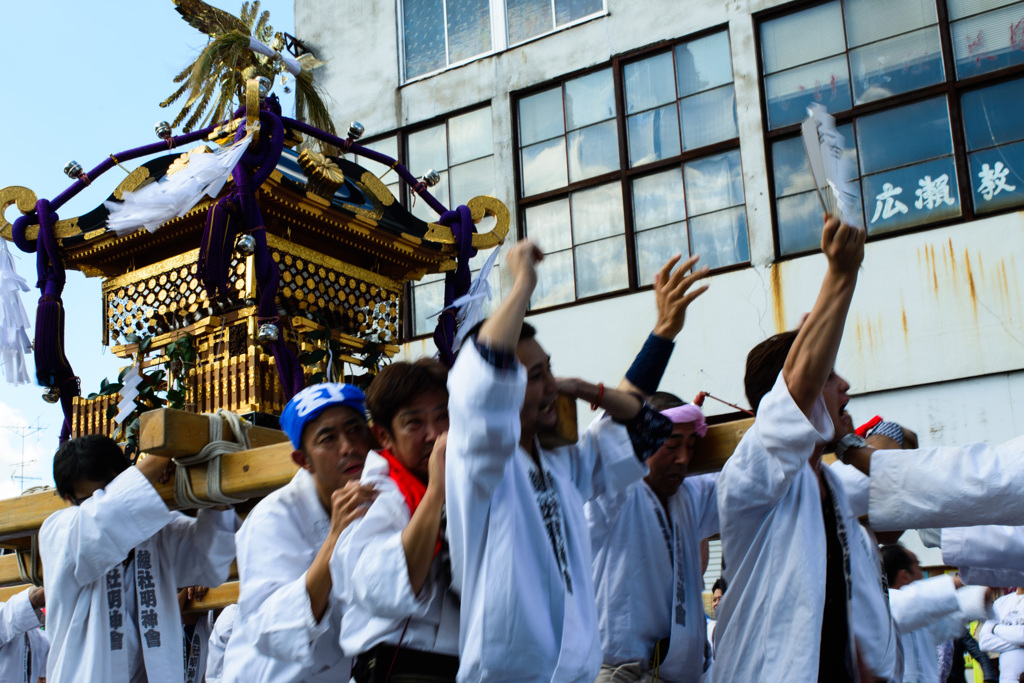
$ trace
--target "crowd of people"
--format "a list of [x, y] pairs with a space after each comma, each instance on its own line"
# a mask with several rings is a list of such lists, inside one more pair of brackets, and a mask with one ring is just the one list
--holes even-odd
[[[132, 466], [113, 440], [98, 436], [79, 437], [61, 446], [53, 461], [57, 492], [69, 505], [46, 520], [40, 531], [49, 650], [44, 677], [50, 681], [193, 681], [256, 682], [633, 681], [899, 681], [937, 683], [944, 678], [943, 645], [964, 637], [968, 621], [993, 618], [977, 631], [978, 642], [1024, 660], [1024, 591], [995, 601], [992, 590], [945, 575], [925, 580], [914, 555], [887, 537], [916, 528], [972, 583], [1003, 586], [1024, 584], [1024, 438], [1000, 445], [918, 448], [913, 432], [890, 420], [861, 438], [846, 410], [849, 386], [833, 367], [864, 253], [865, 231], [826, 218], [821, 238], [827, 268], [817, 300], [798, 330], [769, 337], [748, 354], [744, 386], [756, 419], [720, 473], [688, 476], [688, 464], [708, 428], [700, 408], [658, 390], [690, 304], [708, 288], [696, 257], [666, 262], [654, 282], [657, 323], [617, 388], [556, 375], [534, 328], [524, 321], [543, 252], [525, 239], [504, 256], [514, 283], [493, 314], [470, 332], [451, 370], [430, 359], [389, 364], [364, 393], [352, 385], [326, 383], [308, 387], [289, 401], [280, 419], [299, 469], [290, 483], [261, 500], [242, 522], [229, 506], [215, 506], [192, 517], [169, 510], [154, 488], [170, 461], [152, 454]], [[42, 588], [7, 602], [0, 623], [1, 658], [0, 680], [34, 681], [44, 676], [26, 633], [39, 627]], [[221, 584], [237, 560], [239, 600], [213, 623], [181, 622], [180, 589]], [[714, 586], [717, 622], [709, 629], [702, 601], [707, 537], [722, 535], [723, 579]], [[589, 401], [598, 417], [577, 435], [564, 427], [563, 401]]]

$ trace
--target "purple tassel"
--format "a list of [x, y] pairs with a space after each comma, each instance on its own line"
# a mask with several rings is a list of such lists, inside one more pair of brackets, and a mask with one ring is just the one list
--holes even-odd
[[439, 224], [450, 227], [455, 238], [458, 251], [456, 271], [446, 273], [445, 282], [444, 311], [439, 315], [433, 338], [441, 360], [447, 367], [451, 368], [455, 359], [452, 348], [454, 343], [456, 329], [456, 311], [450, 307], [455, 300], [468, 292], [471, 282], [469, 262], [478, 251], [472, 247], [472, 236], [476, 231], [470, 209], [462, 204], [456, 209], [445, 212], [439, 219]]
[[202, 240], [198, 261], [199, 273], [208, 297], [212, 302], [219, 294], [228, 294], [229, 284], [229, 268], [239, 225], [240, 208], [235, 191], [219, 199], [208, 211], [206, 226]]
[[44, 199], [38, 202], [36, 212], [39, 217], [39, 233], [36, 243], [38, 286], [41, 293], [36, 315], [34, 354], [37, 380], [42, 386], [60, 388], [62, 410], [65, 417], [61, 432], [60, 443], [65, 442], [71, 435], [72, 398], [80, 394], [78, 382], [64, 352], [64, 308], [60, 297], [66, 281], [66, 274], [52, 229], [57, 220], [57, 214], [51, 211], [49, 202]]

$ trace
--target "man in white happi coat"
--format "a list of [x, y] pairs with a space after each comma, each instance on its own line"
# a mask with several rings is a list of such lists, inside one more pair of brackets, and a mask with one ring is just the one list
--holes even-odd
[[672, 342], [682, 329], [688, 304], [707, 288], [690, 289], [707, 271], [689, 272], [699, 259], [694, 256], [673, 271], [680, 257], [671, 258], [655, 276], [654, 291], [659, 315], [655, 328], [619, 388], [639, 392], [645, 399], [665, 401], [662, 412], [673, 424], [672, 433], [647, 462], [648, 472], [644, 479], [607, 495], [598, 495], [585, 504], [593, 549], [593, 572], [603, 655], [602, 670], [597, 680], [638, 680], [656, 673], [659, 680], [674, 681], [693, 679], [710, 663], [702, 601], [702, 571], [701, 540], [718, 532], [715, 474], [686, 478], [687, 468], [698, 439], [708, 430], [701, 409], [669, 394], [655, 394], [671, 354]]
[[956, 577], [946, 574], [926, 579], [913, 553], [899, 545], [888, 545], [881, 550], [890, 589], [889, 594], [893, 618], [900, 632], [904, 657], [903, 683], [941, 683], [936, 646], [961, 634], [968, 623], [991, 615], [991, 602], [987, 597], [987, 588], [979, 586], [963, 586]]
[[46, 665], [49, 646], [49, 638], [47, 633], [41, 629], [45, 595], [43, 587], [32, 587], [15, 595], [5, 603], [0, 604], [0, 683], [35, 683], [46, 676]]
[[699, 541], [718, 532], [717, 473], [686, 477], [686, 471], [698, 439], [706, 435], [707, 427], [700, 408], [690, 403], [661, 411], [673, 422], [673, 433], [647, 462], [648, 476], [614, 496], [598, 496], [586, 504], [594, 552], [594, 577], [604, 659], [598, 681], [650, 680], [656, 673], [657, 679], [669, 682], [697, 680], [710, 661], [702, 594], [703, 585]]
[[91, 434], [64, 443], [54, 456], [54, 477], [58, 494], [71, 505], [47, 518], [39, 532], [39, 546], [47, 589], [47, 629], [52, 640], [46, 679], [52, 683], [87, 681], [124, 682], [139, 681], [180, 683], [184, 678], [181, 618], [176, 595], [179, 585], [218, 585], [226, 579], [234, 551], [235, 511], [228, 509], [200, 510], [196, 519], [170, 511], [154, 487], [170, 460], [150, 454], [133, 467], [121, 450], [110, 438]]
[[722, 681], [854, 681], [859, 674], [850, 603], [859, 595], [853, 590], [857, 567], [866, 563], [852, 561], [860, 546], [856, 519], [850, 511], [841, 482], [820, 460], [827, 444], [833, 441], [834, 422], [850, 422], [845, 412], [847, 384], [832, 370], [864, 251], [865, 231], [828, 218], [823, 228], [822, 249], [829, 264], [814, 308], [796, 333], [779, 334], [754, 348], [748, 356], [745, 383], [747, 395], [757, 419], [724, 467], [718, 482], [718, 500], [725, 569], [729, 589], [719, 606], [715, 641], [715, 679]]
[[458, 598], [451, 590], [447, 545], [443, 541], [442, 510], [445, 502], [444, 471], [445, 464], [444, 435], [448, 428], [447, 370], [437, 360], [421, 359], [415, 362], [396, 362], [380, 370], [367, 391], [367, 406], [372, 417], [372, 428], [381, 448], [368, 454], [362, 484], [374, 487], [377, 495], [364, 516], [345, 533], [331, 560], [331, 572], [348, 578], [336, 582], [333, 599], [345, 610], [341, 636], [342, 650], [357, 658], [352, 673], [358, 683], [389, 680], [395, 683], [418, 681], [453, 681], [458, 667]]
[[341, 608], [330, 600], [333, 580], [328, 563], [343, 530], [366, 510], [364, 504], [372, 498], [372, 490], [358, 484], [371, 440], [366, 421], [363, 391], [352, 385], [325, 382], [302, 390], [291, 399], [282, 413], [280, 424], [294, 447], [291, 457], [300, 468], [291, 481], [256, 505], [237, 534], [239, 585], [238, 610], [233, 631], [224, 653], [222, 681], [236, 683], [288, 683], [348, 680], [351, 662], [338, 645], [342, 617]]
[[[556, 380], [551, 373], [550, 359], [523, 320], [537, 277], [536, 263], [544, 257], [535, 245], [523, 240], [511, 249], [506, 260], [515, 283], [495, 313], [484, 322], [475, 339], [467, 339], [449, 377], [451, 423], [447, 447], [447, 515], [454, 588], [461, 594], [460, 657], [459, 681], [556, 681], [560, 683], [591, 683], [599, 672], [602, 656], [592, 577], [590, 539], [583, 504], [595, 495], [612, 494], [639, 480], [645, 472], [642, 463], [667, 436], [671, 424], [633, 395], [579, 380]], [[544, 449], [536, 438], [558, 424], [555, 400], [559, 393], [591, 402], [606, 411], [573, 446]], [[629, 430], [614, 420], [630, 422]]]
[[224, 655], [234, 629], [238, 607], [236, 603], [225, 606], [215, 621], [209, 638], [207, 663], [205, 678], [206, 683], [221, 683], [223, 676]]
[[1024, 588], [1018, 588], [1015, 592], [1000, 597], [993, 604], [994, 618], [986, 621], [977, 628], [976, 636], [979, 647], [985, 652], [999, 653], [999, 683], [1019, 683], [1019, 678], [1024, 672]]

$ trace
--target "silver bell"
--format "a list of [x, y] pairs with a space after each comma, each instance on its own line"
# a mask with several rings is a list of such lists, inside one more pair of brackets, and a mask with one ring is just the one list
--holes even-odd
[[360, 122], [352, 121], [348, 130], [348, 139], [354, 141], [355, 141], [361, 138], [365, 131], [365, 127]]
[[157, 136], [162, 139], [166, 139], [171, 137], [172, 129], [170, 125], [167, 121], [161, 121], [156, 124], [154, 129]]
[[67, 163], [64, 168], [64, 173], [70, 178], [76, 180], [83, 174], [84, 170], [82, 166], [76, 161], [72, 160]]
[[271, 90], [273, 83], [269, 78], [260, 76], [258, 79], [258, 87], [259, 97], [261, 100], [267, 97]]
[[245, 257], [251, 256], [256, 251], [256, 240], [251, 234], [243, 234], [237, 239], [235, 247], [237, 252], [242, 256]]
[[60, 389], [57, 387], [48, 387], [43, 391], [42, 397], [45, 402], [52, 404], [59, 402], [60, 398]]
[[276, 324], [272, 323], [264, 323], [260, 325], [257, 334], [257, 341], [260, 343], [272, 343], [278, 341], [279, 337], [279, 330]]
[[424, 175], [421, 179], [423, 183], [426, 187], [433, 187], [437, 185], [440, 181], [440, 177], [437, 171], [433, 169], [429, 169]]

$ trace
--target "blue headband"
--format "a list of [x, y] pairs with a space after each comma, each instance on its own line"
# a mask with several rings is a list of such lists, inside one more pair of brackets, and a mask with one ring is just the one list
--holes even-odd
[[344, 406], [356, 411], [365, 421], [365, 395], [359, 388], [349, 384], [333, 383], [321, 383], [302, 390], [289, 401], [280, 417], [280, 427], [287, 435], [296, 449], [301, 448], [302, 433], [306, 424], [314, 419], [327, 409], [336, 406]]

